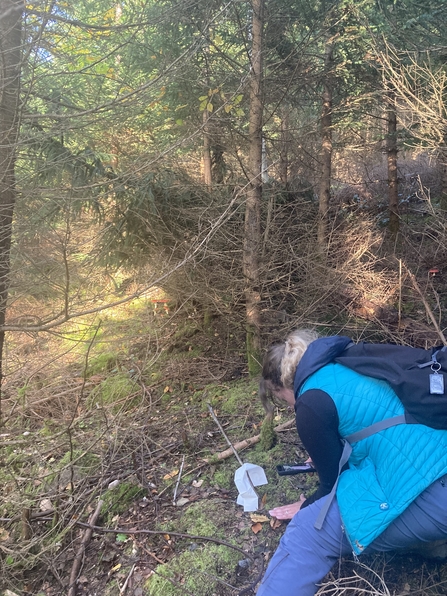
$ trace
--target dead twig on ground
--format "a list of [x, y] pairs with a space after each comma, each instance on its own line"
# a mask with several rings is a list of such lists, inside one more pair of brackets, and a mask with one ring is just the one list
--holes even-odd
[[185, 456], [183, 455], [182, 461], [178, 475], [177, 481], [176, 484], [174, 491], [173, 500], [173, 505], [176, 505], [177, 493], [180, 482], [183, 469], [185, 460]]
[[132, 576], [136, 567], [136, 563], [135, 565], [134, 563], [123, 585], [120, 589], [120, 595], [124, 594], [125, 593]]
[[[119, 528], [117, 529], [112, 529], [94, 525], [94, 523], [88, 523], [77, 521], [76, 520], [75, 525], [82, 527], [94, 532], [106, 534], [105, 533], [135, 535], [162, 535], [166, 534], [166, 530], [149, 530], [143, 529], [139, 530]], [[212, 542], [216, 544], [224, 546], [237, 551], [253, 562], [255, 561], [255, 557], [248, 552], [237, 546], [226, 541], [221, 540], [214, 537], [208, 536], [195, 535], [177, 532], [173, 532], [169, 531], [169, 536], [178, 537], [193, 540], [199, 540], [207, 542]]]
[[91, 537], [92, 537], [94, 525], [99, 516], [104, 501], [100, 499], [95, 510], [90, 517], [88, 522], [86, 531], [84, 533], [80, 546], [74, 559], [70, 576], [68, 591], [68, 596], [76, 596], [76, 584], [86, 547], [90, 541]]
[[[259, 442], [260, 438], [260, 434], [236, 443], [230, 448], [219, 453], [209, 458], [205, 458], [205, 463], [212, 463], [215, 461], [220, 461], [226, 459], [235, 453], [233, 451], [240, 451], [249, 447]], [[274, 428], [274, 432], [280, 432], [287, 429], [292, 427], [295, 423], [295, 420], [290, 420]]]

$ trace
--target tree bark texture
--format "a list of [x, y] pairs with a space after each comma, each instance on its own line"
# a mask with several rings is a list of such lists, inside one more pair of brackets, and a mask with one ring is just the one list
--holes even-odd
[[447, 133], [444, 137], [444, 144], [441, 148], [439, 152], [438, 161], [441, 167], [442, 176], [441, 179], [441, 208], [445, 210], [447, 209]]
[[208, 122], [209, 118], [209, 114], [206, 109], [203, 113], [203, 181], [206, 186], [211, 187], [212, 185], [212, 171], [211, 148], [211, 141]]
[[[16, 196], [15, 173], [15, 162], [19, 123], [19, 103], [22, 35], [22, 13], [24, 9], [24, 4], [22, 0], [0, 0], [0, 327], [5, 324], [10, 272], [10, 255], [12, 224], [12, 219]], [[0, 422], [2, 413], [1, 406], [1, 383], [3, 376], [4, 332], [0, 330]]]
[[[210, 119], [210, 114], [207, 107], [206, 107], [203, 113], [203, 151], [202, 155], [203, 173], [203, 183], [210, 188], [212, 185], [212, 167], [211, 150]], [[209, 62], [209, 45], [207, 44], [204, 49], [204, 78], [206, 82], [206, 92], [207, 94], [210, 87]], [[209, 29], [206, 34], [209, 35]]]
[[289, 136], [289, 112], [287, 108], [283, 110], [281, 118], [281, 135], [280, 158], [279, 171], [281, 183], [285, 188], [288, 184], [289, 148], [290, 139]]
[[397, 157], [398, 153], [397, 146], [397, 120], [394, 94], [390, 93], [388, 96], [387, 123], [387, 156], [388, 178], [389, 219], [389, 228], [392, 234], [396, 234], [399, 229], [399, 216], [398, 193], [398, 178]]
[[262, 189], [262, 161], [263, 87], [263, 62], [262, 58], [263, 40], [263, 22], [264, 0], [253, 0], [252, 7], [253, 15], [250, 90], [249, 141], [249, 161], [248, 166], [249, 182], [246, 200], [243, 255], [243, 271], [245, 282], [247, 341], [247, 359], [250, 373], [257, 374], [259, 367], [261, 314], [260, 316], [261, 301], [260, 290], [260, 264], [261, 230], [260, 220]]
[[323, 87], [321, 125], [322, 146], [321, 147], [321, 176], [319, 194], [319, 214], [318, 221], [317, 240], [320, 251], [323, 253], [327, 244], [330, 193], [331, 181], [332, 153], [332, 82], [333, 50], [333, 44], [327, 41], [325, 49], [325, 73]]

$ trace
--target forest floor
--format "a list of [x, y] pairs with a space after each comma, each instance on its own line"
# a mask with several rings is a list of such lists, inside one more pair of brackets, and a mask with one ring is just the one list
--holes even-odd
[[[246, 374], [240, 329], [231, 333], [216, 318], [206, 325], [168, 313], [154, 314], [148, 303], [130, 318], [113, 319], [103, 324], [103, 336], [94, 335], [80, 356], [66, 360], [63, 373], [46, 375], [35, 372], [51, 347], [30, 336], [15, 346], [28, 354], [27, 383], [11, 382], [2, 404], [6, 419], [0, 435], [2, 463], [0, 478], [3, 488], [0, 504], [0, 594], [7, 596], [54, 596], [62, 594], [92, 596], [231, 596], [255, 593], [255, 588], [287, 524], [269, 517], [270, 508], [296, 500], [301, 493], [311, 494], [318, 482], [314, 474], [278, 477], [276, 465], [304, 460], [307, 456], [298, 439], [289, 410], [277, 411], [275, 424], [292, 423], [278, 435], [275, 447], [266, 451], [258, 441], [239, 453], [242, 460], [264, 467], [269, 484], [259, 487], [260, 508], [251, 514], [235, 503], [238, 495], [233, 478], [239, 463], [233, 453], [218, 463], [215, 456], [229, 448], [225, 438], [210, 414], [209, 404], [232, 444], [258, 436], [264, 414], [257, 396], [257, 383]], [[373, 594], [434, 596], [447, 593], [447, 566], [412, 552], [365, 558], [362, 565], [344, 559], [325, 581], [320, 594], [342, 595]], [[133, 332], [132, 341], [124, 341], [123, 335]]]

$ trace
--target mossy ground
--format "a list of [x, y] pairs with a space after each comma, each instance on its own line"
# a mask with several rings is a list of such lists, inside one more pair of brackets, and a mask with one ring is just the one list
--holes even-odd
[[117, 372], [106, 377], [90, 394], [88, 401], [88, 407], [100, 407], [111, 406], [113, 414], [122, 411], [127, 411], [137, 406], [141, 399], [140, 391], [138, 393], [138, 385], [129, 376], [127, 372]]
[[239, 557], [237, 553], [226, 547], [214, 544], [194, 545], [194, 550], [186, 550], [168, 564], [158, 567], [151, 578], [147, 582], [145, 586], [151, 596], [176, 596], [180, 594], [194, 594], [194, 596], [210, 596], [221, 594], [220, 586], [224, 586], [233, 581], [235, 576]]
[[115, 487], [107, 490], [102, 496], [104, 503], [102, 507], [102, 513], [108, 523], [111, 523], [113, 519], [116, 515], [122, 514], [128, 510], [135, 500], [144, 496], [147, 491], [134, 482], [126, 482], [126, 481], [119, 484]]
[[[189, 591], [198, 596], [209, 596], [214, 593], [219, 593], [220, 583], [234, 581], [238, 562], [242, 555], [229, 547], [194, 538], [186, 538], [177, 542], [181, 550], [180, 554], [164, 565], [158, 566], [146, 585], [149, 593], [154, 596], [173, 596], [179, 594], [179, 583], [185, 591]], [[191, 536], [208, 537], [232, 543], [236, 546], [241, 542], [241, 532], [235, 532], [234, 523], [236, 510], [232, 503], [223, 501], [202, 501], [189, 506], [178, 520], [172, 520], [162, 525], [167, 533], [174, 530]]]
[[[264, 413], [257, 395], [257, 380], [249, 377], [244, 362], [243, 333], [232, 329], [232, 353], [227, 352], [227, 334], [217, 327], [216, 319], [207, 320], [206, 326], [175, 318], [158, 320], [150, 308], [141, 301], [138, 307], [103, 320], [97, 335], [90, 331], [75, 358], [71, 353], [63, 376], [22, 379], [16, 385], [20, 416], [4, 430], [7, 437], [1, 451], [0, 481], [2, 485], [0, 516], [13, 520], [0, 527], [0, 545], [8, 554], [0, 560], [0, 572], [6, 587], [15, 592], [57, 596], [64, 591], [85, 528], [75, 522], [86, 523], [100, 498], [105, 501], [95, 531], [85, 553], [78, 592], [116, 596], [127, 580], [135, 593], [144, 596], [234, 596], [250, 584], [254, 586], [264, 564], [272, 554], [287, 524], [270, 524], [269, 508], [297, 500], [301, 493], [310, 494], [316, 488], [316, 475], [278, 477], [276, 465], [307, 459], [294, 427], [277, 434], [270, 450], [262, 441], [239, 453], [241, 460], [263, 466], [269, 483], [259, 488], [261, 522], [237, 505], [234, 473], [240, 464], [233, 454], [217, 464], [215, 456], [229, 447], [207, 408], [209, 403], [232, 444], [260, 434]], [[406, 584], [417, 589], [407, 568], [405, 573], [391, 577], [391, 592], [404, 593]], [[426, 565], [423, 586], [445, 579], [445, 568]], [[24, 526], [20, 521], [25, 506], [37, 516], [31, 524], [32, 538], [22, 539]], [[274, 427], [290, 419], [294, 415], [286, 409], [274, 411]], [[159, 342], [160, 324], [169, 341]], [[423, 596], [436, 595], [424, 587]], [[46, 517], [42, 508], [52, 506]]]

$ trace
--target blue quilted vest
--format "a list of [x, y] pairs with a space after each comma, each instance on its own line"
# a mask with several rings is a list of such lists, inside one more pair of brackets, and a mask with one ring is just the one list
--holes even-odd
[[[354, 552], [358, 555], [376, 538], [381, 534], [392, 521], [402, 513], [415, 498], [433, 482], [447, 472], [447, 430], [436, 430], [420, 424], [404, 424], [384, 430], [353, 445], [353, 450], [349, 460], [349, 468], [340, 475], [337, 491], [337, 499], [345, 530]], [[308, 389], [321, 389], [331, 396], [338, 411], [340, 436], [345, 437], [383, 419], [403, 414], [405, 408], [387, 382], [362, 375], [339, 364], [331, 363], [323, 367], [309, 377], [300, 388], [298, 397]]]

